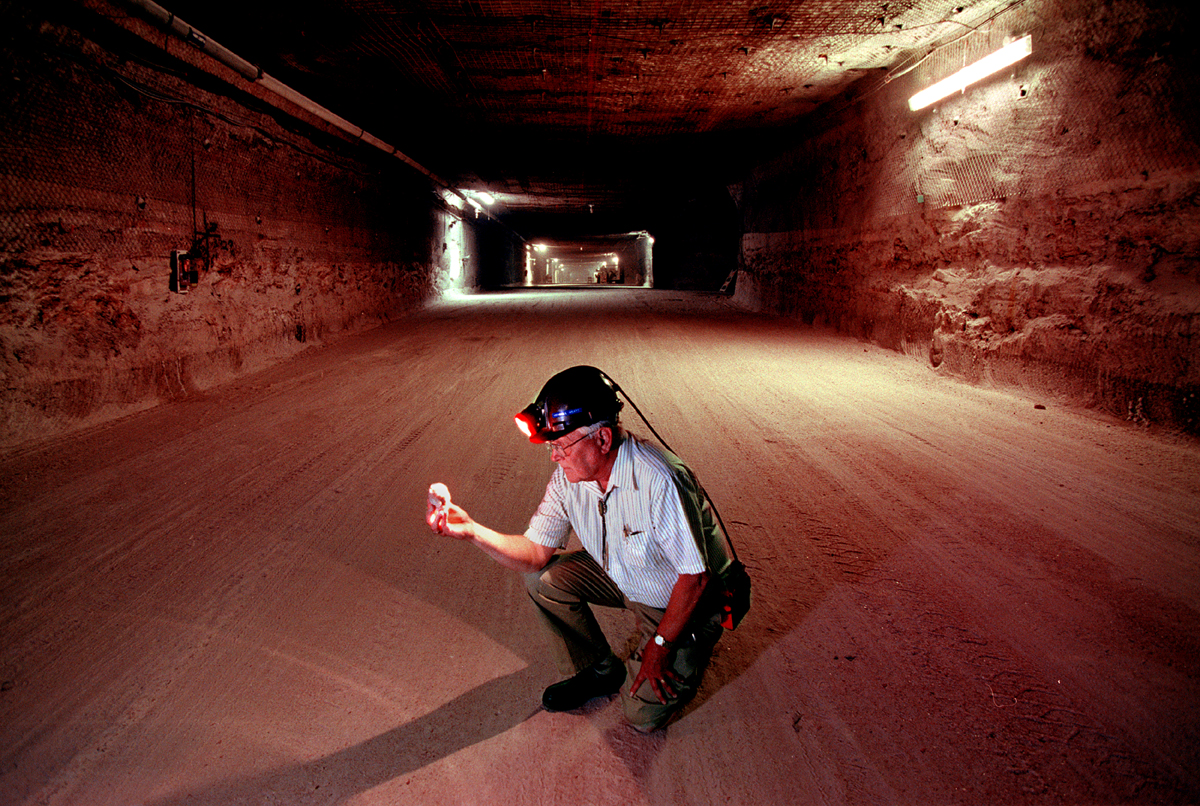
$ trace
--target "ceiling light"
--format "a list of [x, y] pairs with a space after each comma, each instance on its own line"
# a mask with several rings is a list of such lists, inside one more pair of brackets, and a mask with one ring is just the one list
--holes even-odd
[[491, 205], [495, 203], [495, 198], [489, 193], [485, 191], [476, 191], [475, 196], [486, 205]]
[[951, 76], [916, 94], [909, 99], [910, 110], [916, 111], [932, 104], [956, 92], [963, 91], [968, 86], [1007, 67], [1032, 54], [1032, 36], [1025, 37], [960, 70]]

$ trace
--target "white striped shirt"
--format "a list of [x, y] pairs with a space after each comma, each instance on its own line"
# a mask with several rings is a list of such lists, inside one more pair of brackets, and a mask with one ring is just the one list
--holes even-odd
[[[555, 469], [543, 498], [524, 535], [538, 545], [565, 548], [572, 527], [586, 550], [601, 565], [629, 600], [664, 609], [680, 574], [699, 574], [705, 570], [705, 563], [692, 532], [680, 489], [681, 462], [676, 468], [661, 449], [628, 434], [619, 447], [605, 494], [595, 481], [569, 483], [561, 467]], [[697, 511], [697, 502], [692, 501], [693, 514]]]

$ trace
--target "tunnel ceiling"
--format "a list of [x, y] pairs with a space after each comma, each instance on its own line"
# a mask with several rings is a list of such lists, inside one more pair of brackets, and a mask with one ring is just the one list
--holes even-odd
[[742, 167], [770, 155], [804, 117], [844, 101], [843, 91], [868, 92], [919, 61], [934, 45], [958, 38], [1012, 4], [1014, 0], [808, 0], [799, 3], [762, 0], [461, 0], [309, 0], [305, 3], [159, 0], [170, 12], [277, 78], [394, 147], [457, 187], [488, 190], [497, 197], [496, 215], [601, 213], [650, 207], [704, 179], [709, 182], [735, 181]]

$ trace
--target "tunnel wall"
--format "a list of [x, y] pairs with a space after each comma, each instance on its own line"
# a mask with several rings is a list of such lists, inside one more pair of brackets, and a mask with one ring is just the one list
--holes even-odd
[[[927, 59], [909, 73], [860, 80], [840, 111], [803, 133], [802, 145], [759, 165], [744, 183], [742, 251], [736, 298], [749, 307], [820, 323], [914, 356], [942, 372], [1091, 405], [1141, 423], [1158, 422], [1200, 431], [1200, 325], [1200, 120], [1196, 45], [1183, 32], [1195, 27], [1180, 8], [1128, 2], [1041, 2], [1030, 0]], [[908, 97], [1017, 36], [1033, 34], [1033, 54], [1023, 62], [922, 112], [909, 111]]]
[[[243, 94], [220, 77], [116, 27], [81, 6], [49, 0], [44, 4], [0, 3], [0, 26], [5, 32], [0, 135], [0, 361], [5, 381], [0, 413], [0, 446], [41, 438], [187, 395], [330, 339], [399, 316], [449, 283], [434, 241], [455, 217], [436, 205], [430, 188], [408, 168]], [[172, 253], [190, 252], [195, 275], [173, 280]]]

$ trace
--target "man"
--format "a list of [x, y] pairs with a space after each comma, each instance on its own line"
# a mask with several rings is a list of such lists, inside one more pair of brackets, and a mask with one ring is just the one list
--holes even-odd
[[[715, 594], [717, 578], [730, 564], [727, 544], [691, 471], [675, 456], [624, 431], [617, 420], [622, 405], [609, 378], [596, 368], [578, 365], [550, 378], [533, 404], [516, 416], [518, 424], [534, 444], [545, 444], [558, 466], [524, 535], [503, 535], [472, 520], [459, 505], [430, 503], [429, 523], [436, 532], [471, 542], [504, 565], [526, 573], [527, 588], [555, 648], [561, 670], [571, 677], [544, 690], [543, 705], [553, 711], [574, 710], [593, 698], [620, 692], [627, 720], [644, 733], [665, 725], [695, 693], [721, 629]], [[625, 607], [636, 613], [641, 639], [629, 662], [629, 685], [626, 668], [611, 650], [590, 606]], [[571, 529], [580, 538], [584, 551], [563, 552]]]

